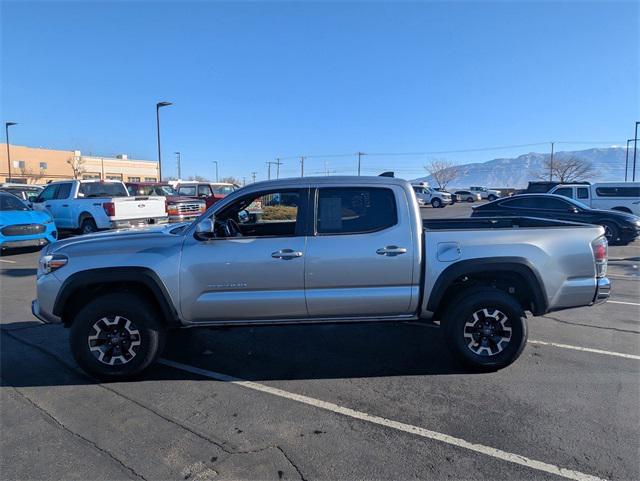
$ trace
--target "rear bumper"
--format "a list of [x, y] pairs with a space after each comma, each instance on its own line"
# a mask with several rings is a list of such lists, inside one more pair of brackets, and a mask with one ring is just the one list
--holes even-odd
[[611, 283], [609, 279], [605, 277], [599, 278], [597, 280], [596, 292], [593, 300], [593, 304], [598, 304], [604, 302], [609, 298], [611, 290]]
[[136, 219], [116, 220], [110, 221], [110, 228], [115, 229], [119, 229], [128, 228], [167, 223], [169, 218], [165, 217], [146, 218]]
[[182, 215], [173, 215], [168, 217], [168, 222], [171, 223], [176, 223], [189, 222], [194, 220], [200, 216], [204, 211], [203, 212], [198, 214]]

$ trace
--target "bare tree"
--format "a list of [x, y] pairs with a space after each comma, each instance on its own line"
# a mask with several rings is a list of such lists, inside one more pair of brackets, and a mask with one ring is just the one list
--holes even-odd
[[84, 173], [86, 169], [84, 165], [85, 161], [83, 157], [79, 156], [74, 156], [66, 160], [71, 167], [73, 174], [73, 179], [77, 179]]
[[190, 177], [186, 180], [193, 181], [204, 182], [208, 182], [208, 179], [204, 177], [199, 175], [194, 175], [196, 176], [188, 176]]
[[459, 177], [459, 171], [458, 167], [454, 165], [452, 161], [441, 159], [439, 160], [432, 160], [425, 168], [432, 178], [437, 184], [439, 189], [446, 189], [447, 185]]
[[582, 181], [589, 177], [593, 172], [593, 165], [587, 160], [581, 159], [577, 157], [558, 158], [557, 155], [552, 161], [550, 157], [544, 159], [543, 164], [543, 172], [540, 173], [539, 178], [555, 180], [561, 183], [569, 183]]
[[220, 182], [224, 183], [228, 183], [238, 185], [238, 186], [242, 185], [242, 182], [238, 179], [232, 176], [227, 176], [229, 177], [224, 177], [220, 179]]

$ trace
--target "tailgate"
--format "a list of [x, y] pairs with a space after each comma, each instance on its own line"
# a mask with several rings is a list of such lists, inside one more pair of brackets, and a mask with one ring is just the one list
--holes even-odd
[[110, 217], [113, 220], [145, 219], [150, 218], [166, 217], [165, 198], [160, 196], [138, 196], [134, 197], [119, 197], [111, 199], [115, 206], [115, 215]]

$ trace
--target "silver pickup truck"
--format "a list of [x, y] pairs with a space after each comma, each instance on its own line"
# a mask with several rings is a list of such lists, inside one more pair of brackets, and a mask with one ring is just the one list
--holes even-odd
[[[439, 324], [452, 351], [474, 369], [493, 370], [509, 365], [520, 355], [527, 341], [526, 310], [538, 316], [550, 311], [599, 303], [609, 296], [610, 284], [606, 276], [607, 246], [602, 227], [532, 218], [477, 218], [423, 221], [412, 187], [408, 182], [386, 177], [328, 177], [281, 180], [251, 184], [219, 201], [193, 223], [81, 236], [52, 244], [42, 251], [37, 276], [37, 298], [31, 307], [36, 318], [70, 327], [70, 347], [81, 368], [100, 378], [122, 378], [140, 373], [159, 356], [168, 331], [179, 327], [269, 325], [419, 320]], [[261, 205], [261, 217], [248, 215], [254, 205]]]

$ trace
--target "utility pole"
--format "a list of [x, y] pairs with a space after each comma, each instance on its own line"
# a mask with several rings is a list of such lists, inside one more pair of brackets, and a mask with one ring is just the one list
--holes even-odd
[[301, 177], [304, 177], [304, 164], [305, 158], [304, 156], [300, 156], [301, 170]]
[[268, 180], [272, 179], [271, 178], [271, 165], [277, 165], [278, 170], [277, 171], [278, 175], [279, 173], [279, 165], [281, 165], [281, 164], [278, 159], [275, 161], [269, 161], [265, 163], [268, 165]]
[[636, 163], [637, 150], [638, 130], [638, 125], [640, 125], [640, 121], [636, 121], [635, 124], [634, 146], [633, 166], [632, 177], [632, 181], [636, 182], [635, 181]]
[[5, 124], [6, 136], [7, 151], [8, 171], [8, 182], [11, 182], [11, 168], [10, 151], [9, 130], [9, 126], [13, 126], [18, 124], [15, 122], [6, 122]]
[[551, 144], [550, 164], [549, 181], [552, 181], [553, 174], [553, 170], [554, 150], [554, 146], [555, 142], [552, 141]]
[[365, 153], [361, 152], [357, 152], [358, 160], [358, 167], [357, 171], [358, 171], [357, 175], [360, 176], [361, 174], [361, 159], [362, 155], [366, 155]]
[[181, 153], [179, 152], [174, 152], [176, 156], [177, 164], [177, 177], [179, 181], [181, 178]]
[[216, 182], [219, 182], [219, 176], [218, 165], [218, 161], [214, 161], [216, 160], [212, 161], [215, 165], [215, 176]]
[[253, 171], [254, 172], [251, 172], [252, 179], [252, 183], [255, 183], [256, 182], [256, 178], [257, 172]]
[[276, 158], [276, 163], [275, 161], [276, 169], [276, 179], [279, 179], [279, 175], [280, 165], [282, 165], [279, 158]]
[[104, 157], [101, 157], [101, 180], [105, 180], [104, 163]]
[[627, 178], [628, 173], [629, 147], [629, 143], [635, 140], [633, 139], [628, 139], [626, 145], [625, 167], [625, 182], [627, 181], [628, 177]]
[[246, 184], [246, 177], [244, 176], [243, 175], [242, 180], [243, 178], [242, 183], [243, 188]]

